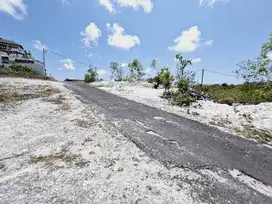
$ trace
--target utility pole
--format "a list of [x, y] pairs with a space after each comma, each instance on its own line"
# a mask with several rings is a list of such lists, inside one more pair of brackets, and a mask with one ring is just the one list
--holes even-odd
[[202, 75], [201, 82], [201, 86], [203, 86], [204, 77], [204, 73], [205, 69], [202, 69]]
[[46, 76], [46, 70], [45, 57], [45, 52], [46, 52], [44, 48], [43, 49], [43, 57], [44, 71]]

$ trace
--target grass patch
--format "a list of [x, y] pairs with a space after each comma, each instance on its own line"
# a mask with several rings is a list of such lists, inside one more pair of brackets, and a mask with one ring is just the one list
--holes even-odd
[[37, 73], [33, 71], [33, 70], [26, 66], [24, 66], [20, 64], [12, 64], [7, 67], [0, 67], [0, 77], [14, 77], [31, 78], [37, 79], [50, 80], [54, 80], [52, 77], [42, 76], [37, 75]]
[[272, 133], [267, 131], [259, 130], [254, 129], [249, 127], [245, 127], [243, 130], [237, 129], [235, 129], [235, 133], [236, 132], [239, 134], [241, 134], [249, 138], [255, 139], [258, 143], [260, 143], [264, 144], [272, 142]]
[[229, 85], [225, 84], [219, 85], [207, 85], [199, 86], [199, 85], [192, 87], [196, 90], [200, 92], [203, 92], [209, 95], [216, 102], [224, 104], [232, 105], [233, 103], [252, 104], [258, 104], [264, 102], [272, 102], [272, 82], [267, 82], [265, 83], [249, 83], [238, 85]]
[[44, 99], [44, 101], [49, 102], [53, 104], [59, 105], [60, 106], [62, 110], [66, 110], [70, 109], [69, 103], [68, 105], [65, 101], [67, 99], [62, 95], [61, 94], [56, 97], [52, 98], [48, 98]]
[[54, 89], [48, 88], [50, 89], [46, 89], [39, 92], [39, 94], [47, 96], [59, 93], [60, 91], [58, 89]]
[[[0, 89], [0, 104], [2, 103], [6, 104], [4, 103], [16, 102], [31, 99], [47, 96], [53, 95], [58, 93], [61, 92], [57, 89], [48, 88], [43, 90], [38, 91], [34, 89], [35, 90], [24, 90], [20, 91], [20, 89], [16, 89], [15, 92], [11, 90], [8, 90]], [[28, 92], [33, 92], [31, 93], [23, 93], [27, 91]]]
[[89, 128], [94, 125], [98, 123], [97, 122], [94, 118], [89, 118], [89, 120], [78, 119], [74, 120], [76, 125], [83, 128]]
[[[44, 156], [34, 156], [30, 158], [29, 163], [32, 164], [44, 163], [44, 166], [48, 167], [57, 166], [57, 163], [60, 162], [64, 162], [66, 167], [73, 167], [73, 166], [81, 168], [88, 166], [89, 162], [87, 160], [83, 159], [81, 155], [77, 154], [74, 154], [66, 150], [62, 150], [62, 151], [57, 153]], [[63, 167], [65, 166], [60, 166]]]

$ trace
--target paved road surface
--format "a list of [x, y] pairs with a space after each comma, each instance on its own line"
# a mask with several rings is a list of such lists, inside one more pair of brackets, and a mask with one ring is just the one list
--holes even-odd
[[[165, 165], [172, 167], [177, 167], [199, 173], [203, 179], [185, 178], [180, 178], [182, 182], [188, 182], [193, 188], [199, 200], [211, 203], [259, 203], [272, 204], [272, 149], [258, 145], [251, 141], [222, 132], [216, 129], [200, 123], [138, 103], [113, 95], [81, 83], [74, 83], [70, 82], [65, 85], [80, 96], [79, 99], [93, 107], [119, 128], [120, 131], [150, 156], [158, 160]], [[235, 179], [229, 172], [235, 169], [239, 176]], [[204, 174], [206, 169], [218, 176], [213, 176]]]

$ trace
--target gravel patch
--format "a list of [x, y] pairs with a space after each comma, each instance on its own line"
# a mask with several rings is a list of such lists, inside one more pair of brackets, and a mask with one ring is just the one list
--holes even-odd
[[[189, 185], [181, 183], [178, 178], [185, 174], [183, 169], [168, 169], [158, 162], [148, 157], [124, 136], [120, 134], [114, 126], [103, 119], [103, 117], [96, 114], [86, 105], [77, 100], [75, 95], [58, 82], [10, 78], [0, 78], [0, 90], [16, 87], [17, 92], [21, 94], [38, 92], [48, 88], [58, 90], [58, 93], [47, 94], [40, 97], [30, 98], [17, 102], [1, 104], [0, 137], [0, 191], [1, 203], [136, 203], [154, 203], [158, 204], [173, 203], [200, 203], [196, 195], [192, 193]], [[186, 171], [186, 176], [191, 173]]]

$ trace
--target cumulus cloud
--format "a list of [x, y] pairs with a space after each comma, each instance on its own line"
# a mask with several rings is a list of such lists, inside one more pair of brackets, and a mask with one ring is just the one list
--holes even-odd
[[189, 52], [193, 52], [200, 46], [200, 42], [201, 32], [199, 31], [197, 26], [194, 26], [190, 28], [189, 29], [182, 32], [181, 36], [180, 36], [174, 40], [175, 43], [177, 43], [173, 46], [168, 47], [169, 50], [172, 50], [178, 52], [184, 52], [182, 53]]
[[174, 40], [175, 44], [176, 45], [168, 47], [168, 49], [176, 52], [180, 52], [184, 53], [188, 52], [192, 52], [196, 51], [196, 49], [202, 45], [207, 45], [211, 46], [213, 42], [212, 40], [207, 41], [203, 42], [201, 39], [201, 32], [196, 25], [187, 30], [183, 31], [181, 35]]
[[26, 17], [27, 13], [27, 7], [24, 3], [23, 0], [0, 0], [0, 12], [3, 12], [12, 15], [15, 19], [19, 20], [23, 20]]
[[194, 58], [196, 59], [192, 59], [192, 63], [200, 63], [202, 61], [201, 58]]
[[132, 48], [137, 45], [140, 45], [140, 41], [138, 37], [139, 36], [126, 35], [125, 32], [124, 28], [115, 23], [112, 27], [108, 22], [106, 25], [108, 29], [108, 31], [112, 33], [108, 37], [108, 45], [120, 48], [126, 50], [128, 50]]
[[98, 75], [102, 76], [107, 74], [108, 73], [107, 70], [103, 69], [98, 69], [97, 71]]
[[115, 7], [112, 2], [111, 0], [99, 0], [100, 5], [103, 5], [111, 14], [115, 14], [116, 12]]
[[40, 50], [38, 51], [43, 51], [43, 49], [48, 50], [48, 47], [44, 44], [42, 44], [40, 40], [33, 40], [34, 45], [33, 45], [35, 49]]
[[72, 60], [67, 58], [68, 59], [60, 60], [60, 62], [62, 65], [60, 69], [62, 69], [75, 70], [75, 68], [74, 64]]
[[217, 3], [225, 3], [231, 0], [200, 0], [200, 6], [202, 6], [215, 7], [213, 6]]
[[91, 45], [91, 43], [96, 44], [97, 44], [98, 41], [102, 34], [101, 30], [97, 27], [95, 23], [91, 22], [85, 29], [85, 31], [83, 31], [80, 33], [83, 37], [81, 41], [82, 41], [85, 47], [89, 48]]
[[136, 10], [137, 10], [141, 7], [143, 8], [146, 13], [150, 13], [152, 11], [153, 7], [153, 2], [150, 0], [99, 0], [99, 4], [105, 7], [111, 14], [115, 14], [116, 12], [115, 6], [126, 7], [130, 7]]
[[137, 8], [142, 7], [146, 13], [150, 13], [151, 12], [153, 8], [153, 4], [151, 0], [116, 0], [117, 3], [122, 7], [131, 7], [135, 9], [139, 9]]

